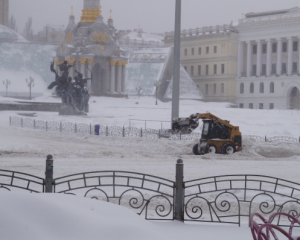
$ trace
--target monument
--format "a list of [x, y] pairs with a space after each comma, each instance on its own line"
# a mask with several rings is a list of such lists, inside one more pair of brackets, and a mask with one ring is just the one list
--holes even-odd
[[59, 75], [61, 71], [59, 66], [65, 62], [74, 67], [69, 69], [69, 77], [74, 78], [77, 70], [79, 72], [89, 80], [93, 75], [93, 81], [87, 80], [86, 86], [89, 93], [98, 96], [125, 97], [125, 71], [127, 63], [127, 58], [123, 55], [125, 54], [118, 45], [116, 35], [116, 30], [114, 27], [112, 16], [108, 20], [106, 25], [103, 20], [100, 0], [84, 0], [84, 8], [82, 11], [81, 21], [77, 24], [75, 22], [75, 18], [72, 11], [69, 19], [69, 23], [65, 31], [65, 41], [56, 49], [56, 57], [54, 60], [56, 67], [56, 71]]

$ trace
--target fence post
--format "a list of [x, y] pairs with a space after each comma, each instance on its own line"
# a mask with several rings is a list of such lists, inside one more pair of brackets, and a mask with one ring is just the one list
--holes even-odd
[[140, 133], [141, 139], [143, 136], [143, 132], [142, 127]]
[[48, 131], [48, 122], [46, 120], [46, 131]]
[[183, 174], [184, 166], [182, 158], [177, 160], [176, 169], [176, 176], [174, 194], [174, 219], [180, 221], [184, 222], [184, 180], [183, 182], [184, 176]]
[[36, 129], [36, 122], [34, 118], [34, 127], [33, 125], [34, 129]]
[[46, 160], [46, 164], [45, 179], [45, 192], [48, 193], [52, 193], [53, 191], [53, 182], [54, 184], [53, 177], [53, 157], [52, 155], [48, 155]]
[[108, 126], [106, 126], [106, 136], [108, 136]]
[[159, 140], [161, 137], [161, 131], [160, 129], [158, 134]]
[[74, 130], [76, 134], [77, 132], [77, 124], [75, 122]]
[[299, 138], [299, 143], [300, 141], [300, 136]]
[[9, 118], [9, 124], [11, 127], [12, 120], [11, 119], [11, 115]]
[[23, 118], [21, 118], [21, 127], [23, 127]]
[[123, 129], [122, 134], [124, 138], [125, 136], [125, 129], [123, 125]]
[[62, 132], [62, 122], [60, 120], [60, 132]]
[[267, 136], [265, 136], [265, 142], [267, 142]]
[[90, 135], [92, 135], [92, 125], [90, 123]]

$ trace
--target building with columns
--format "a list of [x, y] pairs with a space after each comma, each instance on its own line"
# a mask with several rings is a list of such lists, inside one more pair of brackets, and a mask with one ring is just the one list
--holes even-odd
[[300, 93], [299, 95], [300, 84], [300, 8], [296, 7], [291, 9], [270, 12], [250, 13], [246, 14], [244, 19], [239, 20], [238, 28], [239, 32], [238, 45], [238, 63], [236, 97], [236, 102], [240, 108], [271, 109], [300, 109]]
[[[236, 82], [237, 60], [237, 47], [238, 31], [231, 23], [230, 25], [226, 25], [185, 30], [181, 31], [181, 63], [200, 90], [204, 97], [204, 101], [230, 102], [234, 102], [236, 97]], [[174, 32], [167, 32], [165, 35], [165, 42], [166, 46], [172, 46], [174, 41]]]
[[0, 0], [0, 25], [3, 25], [7, 27], [9, 26], [9, 0]]
[[71, 12], [69, 23], [65, 31], [65, 39], [62, 45], [57, 48], [55, 61], [56, 67], [64, 61], [66, 61], [70, 64], [74, 65], [74, 67], [70, 69], [69, 76], [73, 77], [76, 75], [75, 70], [81, 72], [84, 76], [89, 78], [93, 75], [93, 80], [88, 82], [87, 86], [89, 90], [93, 95], [102, 96], [115, 96], [117, 97], [125, 95], [125, 71], [127, 63], [127, 59], [117, 43], [116, 34], [116, 30], [114, 27], [113, 20], [111, 16], [105, 24], [102, 15], [102, 10], [100, 4], [100, 0], [84, 0], [84, 5], [80, 22], [76, 25], [74, 16]]

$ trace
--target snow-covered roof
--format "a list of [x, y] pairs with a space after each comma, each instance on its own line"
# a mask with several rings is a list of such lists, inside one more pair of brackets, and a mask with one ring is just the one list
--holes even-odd
[[1, 25], [0, 26], [0, 42], [29, 42], [19, 34], [13, 30], [5, 26]]
[[123, 39], [135, 40], [142, 41], [147, 41], [162, 42], [164, 38], [164, 36], [156, 34], [149, 33], [145, 33], [137, 30], [138, 31], [134, 31], [127, 34], [120, 38]]

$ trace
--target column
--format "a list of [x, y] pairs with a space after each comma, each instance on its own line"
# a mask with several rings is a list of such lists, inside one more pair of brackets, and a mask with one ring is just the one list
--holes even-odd
[[267, 57], [266, 72], [266, 76], [269, 77], [271, 76], [271, 67], [272, 69], [271, 62], [272, 46], [272, 44], [271, 39], [268, 39], [267, 42]]
[[243, 60], [244, 46], [244, 42], [240, 41], [239, 43], [238, 54], [238, 78], [241, 78], [242, 77], [243, 65], [244, 61]]
[[256, 72], [256, 76], [261, 76], [261, 62], [262, 48], [262, 44], [260, 40], [258, 40], [257, 43], [257, 61]]
[[[91, 73], [92, 69], [92, 65], [94, 60], [92, 57], [91, 59], [87, 59], [88, 66], [87, 77], [87, 78], [91, 78], [92, 76], [92, 71]], [[90, 94], [91, 92], [92, 94], [92, 88], [91, 90], [92, 86], [92, 80], [88, 80], [87, 83], [87, 88]]]
[[282, 39], [280, 38], [278, 39], [277, 40], [277, 74], [279, 77], [282, 73]]
[[247, 77], [250, 77], [251, 75], [251, 47], [252, 45], [250, 41], [248, 41], [247, 44]]
[[298, 74], [300, 74], [300, 37], [298, 37]]
[[111, 60], [110, 63], [111, 67], [111, 71], [110, 86], [110, 93], [113, 94], [115, 93], [115, 69], [117, 61], [118, 60]]
[[87, 59], [83, 58], [81, 58], [80, 60], [79, 58], [80, 66], [80, 74], [81, 72], [84, 78], [85, 75], [85, 63]]
[[74, 76], [74, 71], [75, 65], [74, 64], [76, 59], [74, 58], [69, 58], [65, 60], [67, 61], [69, 65], [73, 65], [74, 66], [70, 68], [69, 71], [69, 78], [70, 76], [73, 80]]
[[122, 71], [123, 61], [118, 61], [118, 69], [117, 84], [117, 93], [121, 93], [122, 91]]
[[122, 93], [125, 93], [126, 89], [126, 81], [125, 83], [126, 75], [126, 68], [127, 62], [125, 61], [123, 61], [122, 70]]
[[288, 61], [287, 72], [288, 76], [291, 76], [292, 74], [292, 67], [293, 61], [292, 62], [293, 57], [292, 59], [293, 49], [293, 40], [291, 36], [289, 39], [288, 37]]

